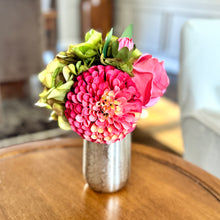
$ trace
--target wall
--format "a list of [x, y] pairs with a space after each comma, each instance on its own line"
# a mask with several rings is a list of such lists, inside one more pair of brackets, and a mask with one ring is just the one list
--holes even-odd
[[79, 7], [80, 1], [78, 0], [58, 0], [56, 1], [57, 5], [57, 8], [58, 16], [57, 20], [58, 24], [58, 51], [61, 50], [67, 49], [68, 45], [73, 44], [79, 43], [80, 41], [80, 14]]
[[[134, 24], [134, 40], [138, 48], [140, 48], [142, 52], [147, 52], [153, 54], [153, 55], [165, 60], [167, 70], [171, 73], [178, 73], [178, 65], [180, 45], [180, 34], [182, 26], [187, 19], [194, 18], [220, 18], [220, 0], [165, 0], [167, 1], [159, 0], [115, 0], [114, 22], [115, 34], [120, 35], [130, 22]], [[58, 12], [58, 27], [59, 31], [58, 36], [60, 46], [65, 47], [69, 44], [74, 43], [78, 43], [80, 40], [80, 23], [79, 0], [57, 0]]]
[[117, 0], [115, 7], [115, 27], [116, 33], [121, 34], [123, 30], [128, 24], [133, 23], [134, 25], [134, 40], [138, 48], [140, 48], [143, 52], [147, 52], [159, 57], [166, 60], [166, 67], [169, 72], [176, 73], [178, 72], [178, 65], [180, 45], [180, 34], [182, 26], [187, 19], [194, 18], [220, 18], [220, 0], [183, 0], [185, 1], [168, 0], [164, 1], [160, 0]]

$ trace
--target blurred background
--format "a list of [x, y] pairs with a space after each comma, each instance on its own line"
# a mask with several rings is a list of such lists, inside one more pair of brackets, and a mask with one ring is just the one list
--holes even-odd
[[[173, 141], [172, 137], [175, 137], [175, 143], [179, 148], [179, 154], [183, 154], [183, 148], [180, 124], [178, 98], [177, 99], [178, 82], [181, 28], [186, 21], [192, 18], [220, 18], [220, 0], [181, 0], [177, 1], [171, 0], [118, 0], [116, 1], [110, 0], [20, 0], [0, 0], [0, 147], [7, 146], [28, 141], [60, 136], [68, 134], [74, 136], [73, 132], [69, 133], [57, 128], [57, 122], [48, 120], [50, 112], [45, 109], [36, 107], [34, 105], [42, 88], [37, 78], [37, 74], [53, 59], [57, 52], [66, 50], [69, 44], [75, 44], [82, 41], [82, 37], [91, 27], [105, 34], [114, 26], [114, 34], [120, 36], [125, 28], [132, 23], [134, 27], [134, 34], [133, 39], [137, 46], [142, 52], [149, 53], [158, 58], [165, 61], [166, 69], [170, 79], [170, 85], [165, 96], [167, 101], [162, 104], [163, 110], [158, 111], [158, 115], [166, 109], [170, 109], [165, 117], [171, 120], [175, 120], [172, 126], [167, 126], [166, 129], [172, 128], [170, 134], [165, 130], [166, 134], [162, 144], [171, 145]], [[154, 126], [156, 119], [151, 117], [149, 126]], [[154, 144], [159, 146], [156, 140], [149, 135], [149, 139]], [[142, 137], [137, 135], [137, 139]], [[149, 117], [148, 113], [144, 116]]]

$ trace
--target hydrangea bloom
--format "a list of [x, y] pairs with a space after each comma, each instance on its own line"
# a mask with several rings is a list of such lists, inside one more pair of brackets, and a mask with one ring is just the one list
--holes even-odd
[[112, 66], [107, 66], [99, 65], [97, 66], [93, 66], [87, 71], [76, 77], [72, 90], [67, 95], [67, 100], [65, 104], [65, 115], [69, 122], [73, 131], [77, 132], [81, 136], [89, 141], [100, 143], [105, 143], [109, 144], [122, 139], [129, 133], [133, 131], [140, 116], [142, 109], [142, 102], [140, 99], [140, 94], [137, 89], [135, 84], [127, 73], [117, 69]]

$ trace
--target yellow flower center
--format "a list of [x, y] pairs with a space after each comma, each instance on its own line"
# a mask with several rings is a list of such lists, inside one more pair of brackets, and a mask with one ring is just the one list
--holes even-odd
[[105, 91], [99, 102], [97, 102], [97, 105], [99, 108], [100, 113], [104, 116], [105, 119], [109, 117], [111, 117], [115, 115], [119, 115], [122, 111], [122, 108], [120, 106], [121, 103], [119, 101], [115, 100], [115, 95], [113, 91], [107, 91], [109, 90]]

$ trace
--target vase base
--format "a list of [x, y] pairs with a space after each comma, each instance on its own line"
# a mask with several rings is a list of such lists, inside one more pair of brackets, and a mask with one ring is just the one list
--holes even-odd
[[122, 140], [109, 145], [107, 144], [100, 144], [84, 140], [83, 151], [83, 173], [84, 177], [90, 188], [97, 192], [112, 193], [118, 191], [124, 187], [127, 183], [130, 171], [130, 165], [131, 143], [131, 135], [129, 134]]
[[125, 187], [127, 183], [127, 180], [125, 183], [121, 183], [121, 185], [117, 187], [112, 187], [114, 188], [109, 187], [109, 185], [105, 186], [101, 185], [102, 186], [98, 185], [94, 185], [90, 184], [87, 182], [87, 184], [88, 188], [89, 188], [98, 193], [114, 193], [119, 191]]

